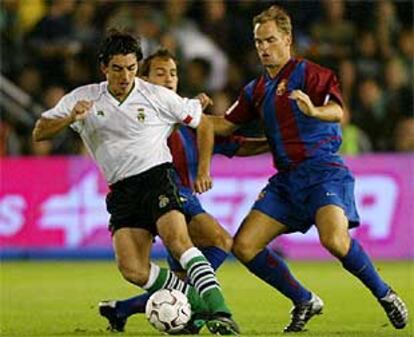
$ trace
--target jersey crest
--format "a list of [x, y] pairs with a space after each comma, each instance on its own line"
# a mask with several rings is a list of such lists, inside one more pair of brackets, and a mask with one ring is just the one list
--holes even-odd
[[146, 116], [144, 112], [144, 108], [138, 108], [137, 120], [142, 123], [146, 120], [145, 119]]
[[278, 85], [276, 91], [276, 95], [281, 96], [286, 92], [287, 88], [287, 83], [288, 83], [287, 79], [282, 79]]

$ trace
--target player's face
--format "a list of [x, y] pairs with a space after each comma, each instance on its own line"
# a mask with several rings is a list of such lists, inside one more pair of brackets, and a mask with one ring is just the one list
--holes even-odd
[[136, 56], [134, 53], [124, 55], [122, 54], [114, 55], [109, 61], [108, 65], [102, 65], [101, 69], [105, 75], [108, 82], [109, 89], [114, 96], [121, 100], [126, 97], [133, 87], [138, 68], [138, 64]]
[[254, 28], [254, 33], [255, 45], [261, 62], [265, 68], [269, 71], [273, 69], [277, 70], [287, 62], [290, 57], [291, 37], [287, 34], [281, 31], [277, 26], [275, 21], [271, 20], [263, 23], [258, 23]]
[[157, 57], [151, 60], [148, 78], [147, 78], [149, 82], [155, 84], [163, 86], [167, 88], [176, 92], [177, 90], [178, 81], [177, 68], [176, 64], [173, 59]]

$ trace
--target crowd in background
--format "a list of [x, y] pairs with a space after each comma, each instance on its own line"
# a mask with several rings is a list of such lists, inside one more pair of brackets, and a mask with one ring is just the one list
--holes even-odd
[[[50, 0], [2, 0], [0, 4], [1, 54], [1, 74], [31, 96], [34, 104], [49, 108], [55, 105], [63, 95], [78, 86], [103, 80], [97, 64], [97, 49], [105, 32], [112, 27], [129, 30], [140, 36], [145, 57], [162, 45], [170, 49], [178, 59], [180, 76], [179, 91], [182, 96], [192, 97], [201, 92], [206, 92], [214, 99], [214, 105], [208, 113], [223, 114], [237, 97], [240, 89], [262, 70], [255, 51], [252, 32], [252, 17], [274, 3], [284, 6], [292, 16], [294, 28], [294, 53], [334, 69], [341, 82], [346, 114], [343, 123], [343, 153], [351, 155], [368, 152], [414, 151], [413, 66], [414, 52], [413, 1], [352, 1], [332, 0], [310, 1], [239, 1], [209, 0], [201, 1], [179, 0], [158, 1]], [[69, 129], [54, 140], [34, 144], [31, 140], [31, 123], [0, 102], [0, 156], [23, 155], [78, 154], [84, 151], [77, 136]], [[260, 124], [245, 132], [261, 134]], [[33, 121], [39, 116], [29, 108]]]

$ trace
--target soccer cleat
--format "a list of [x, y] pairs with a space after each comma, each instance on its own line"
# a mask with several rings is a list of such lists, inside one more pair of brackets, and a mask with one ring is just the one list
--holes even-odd
[[236, 322], [227, 314], [216, 313], [208, 320], [206, 324], [208, 329], [212, 334], [221, 335], [237, 335], [241, 332]]
[[292, 332], [298, 332], [303, 331], [306, 324], [314, 315], [318, 315], [322, 313], [323, 305], [323, 301], [319, 297], [312, 293], [311, 299], [307, 302], [300, 304], [295, 305], [291, 310], [291, 321], [288, 326], [285, 327], [284, 330], [285, 333]]
[[108, 328], [107, 329], [113, 332], [123, 332], [127, 321], [127, 317], [121, 316], [117, 313], [116, 306], [117, 302], [115, 301], [103, 301], [99, 302], [99, 311], [100, 315], [104, 317], [108, 320], [109, 324]]
[[407, 325], [408, 319], [408, 310], [405, 304], [401, 298], [390, 288], [387, 293], [383, 298], [379, 299], [380, 304], [384, 309], [389, 319], [393, 326], [397, 329], [403, 329]]
[[172, 333], [173, 336], [175, 334], [180, 335], [195, 335], [199, 334], [201, 330], [206, 324], [207, 320], [207, 316], [204, 314], [199, 314], [197, 313], [192, 316], [190, 321], [188, 322], [184, 328], [176, 333]]

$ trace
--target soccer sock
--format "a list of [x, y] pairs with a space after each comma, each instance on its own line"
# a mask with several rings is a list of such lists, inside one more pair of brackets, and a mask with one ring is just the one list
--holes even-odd
[[294, 278], [287, 265], [282, 258], [269, 249], [265, 248], [255, 256], [252, 260], [245, 264], [248, 269], [254, 274], [267, 283], [278, 290], [284, 295], [293, 301], [294, 304], [297, 304], [309, 301], [312, 297], [311, 292], [306, 289]]
[[215, 246], [210, 246], [208, 247], [202, 248], [200, 249], [202, 253], [209, 262], [214, 270], [217, 270], [222, 263], [224, 262], [228, 255], [228, 253], [221, 249]]
[[352, 239], [351, 244], [349, 251], [346, 256], [341, 259], [342, 264], [344, 268], [360, 279], [365, 286], [372, 292], [375, 297], [379, 299], [385, 296], [389, 290], [389, 286], [383, 282], [376, 270], [370, 259], [361, 246], [357, 240]]
[[193, 247], [182, 254], [180, 261], [181, 264], [186, 270], [191, 283], [206, 303], [211, 313], [225, 313], [230, 315], [230, 311], [227, 307], [214, 271], [210, 264], [203, 255], [197, 248]]
[[161, 268], [151, 262], [150, 273], [147, 283], [141, 288], [146, 289], [149, 294], [151, 294], [161, 289], [174, 289], [180, 291], [186, 295], [191, 305], [192, 310], [195, 312], [205, 312], [209, 310], [203, 300], [194, 288], [188, 284], [187, 284], [182, 281], [173, 273], [169, 269]]
[[[228, 253], [221, 249], [215, 246], [208, 246], [210, 247], [200, 248], [200, 250], [205, 257], [211, 265], [214, 270], [217, 270], [220, 265], [224, 262], [228, 255]], [[167, 257], [167, 261], [169, 265], [171, 270], [176, 271], [178, 271], [183, 270], [179, 262], [171, 255], [173, 254], [168, 254]]]
[[118, 315], [124, 317], [128, 317], [134, 314], [139, 313], [144, 313], [145, 311], [146, 304], [148, 300], [151, 295], [150, 293], [143, 293], [143, 294], [129, 298], [125, 300], [117, 301], [116, 308]]

